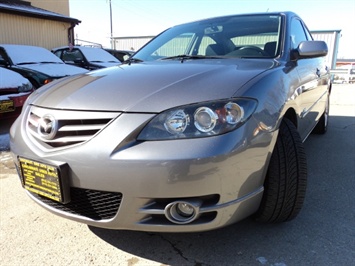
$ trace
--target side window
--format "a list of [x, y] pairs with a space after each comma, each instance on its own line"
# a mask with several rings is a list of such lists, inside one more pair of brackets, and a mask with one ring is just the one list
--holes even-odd
[[53, 53], [58, 57], [61, 58], [61, 56], [62, 50], [59, 50]]
[[76, 61], [84, 60], [83, 59], [83, 57], [81, 53], [78, 49], [75, 49], [70, 51], [68, 50], [63, 50], [62, 59], [64, 62], [68, 62], [73, 63]]
[[310, 41], [314, 39], [313, 38], [311, 34], [307, 28], [305, 28], [305, 32], [308, 40]]
[[212, 45], [216, 45], [216, 43], [211, 37], [207, 36], [203, 36], [203, 37], [199, 46], [197, 55], [209, 55], [208, 53], [208, 49], [211, 49], [209, 48], [214, 46]]
[[4, 65], [6, 66], [8, 64], [7, 59], [7, 57], [4, 50], [2, 49], [0, 49], [0, 65]]
[[291, 30], [291, 38], [293, 49], [297, 48], [300, 42], [309, 40], [309, 37], [311, 41], [311, 39], [310, 34], [308, 39], [308, 37], [303, 26], [303, 25], [300, 20], [296, 19], [292, 21]]

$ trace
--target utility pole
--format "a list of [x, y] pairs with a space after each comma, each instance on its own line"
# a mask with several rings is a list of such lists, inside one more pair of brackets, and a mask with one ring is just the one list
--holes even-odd
[[112, 18], [112, 9], [111, 0], [109, 0], [110, 12], [110, 35], [111, 49], [114, 49], [113, 37], [113, 33]]

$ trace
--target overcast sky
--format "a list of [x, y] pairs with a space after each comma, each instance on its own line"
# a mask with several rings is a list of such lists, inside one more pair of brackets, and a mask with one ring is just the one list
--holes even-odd
[[[310, 30], [341, 30], [342, 35], [339, 46], [338, 58], [355, 59], [355, 0], [268, 0], [155, 0], [111, 0], [113, 37], [143, 36], [156, 35], [167, 28], [175, 25], [200, 19], [217, 16], [246, 13], [273, 11], [292, 11], [298, 14], [305, 22]], [[111, 24], [110, 15], [110, 0], [70, 0], [70, 16], [83, 21], [74, 29], [78, 39], [100, 43], [106, 47], [110, 47]]]

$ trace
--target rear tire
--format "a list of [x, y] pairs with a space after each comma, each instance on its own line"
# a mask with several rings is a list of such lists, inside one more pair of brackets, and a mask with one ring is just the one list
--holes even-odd
[[302, 208], [306, 192], [307, 180], [307, 168], [306, 157], [302, 141], [296, 128], [292, 122], [285, 118], [280, 125], [278, 138], [272, 155], [264, 184], [264, 192], [261, 204], [256, 214], [256, 220], [261, 222], [272, 223], [284, 222], [294, 219], [298, 214]]
[[316, 126], [313, 130], [312, 133], [319, 134], [325, 134], [327, 131], [329, 118], [329, 114], [330, 98], [328, 93], [327, 97], [327, 101], [325, 110], [318, 122]]

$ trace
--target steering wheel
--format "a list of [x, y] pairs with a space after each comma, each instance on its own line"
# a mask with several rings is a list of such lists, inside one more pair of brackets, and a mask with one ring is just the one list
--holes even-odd
[[247, 50], [245, 51], [250, 50], [253, 54], [257, 53], [257, 55], [268, 56], [269, 56], [264, 50], [256, 46], [251, 45], [247, 45], [245, 46], [244, 46], [238, 49], [238, 51]]

